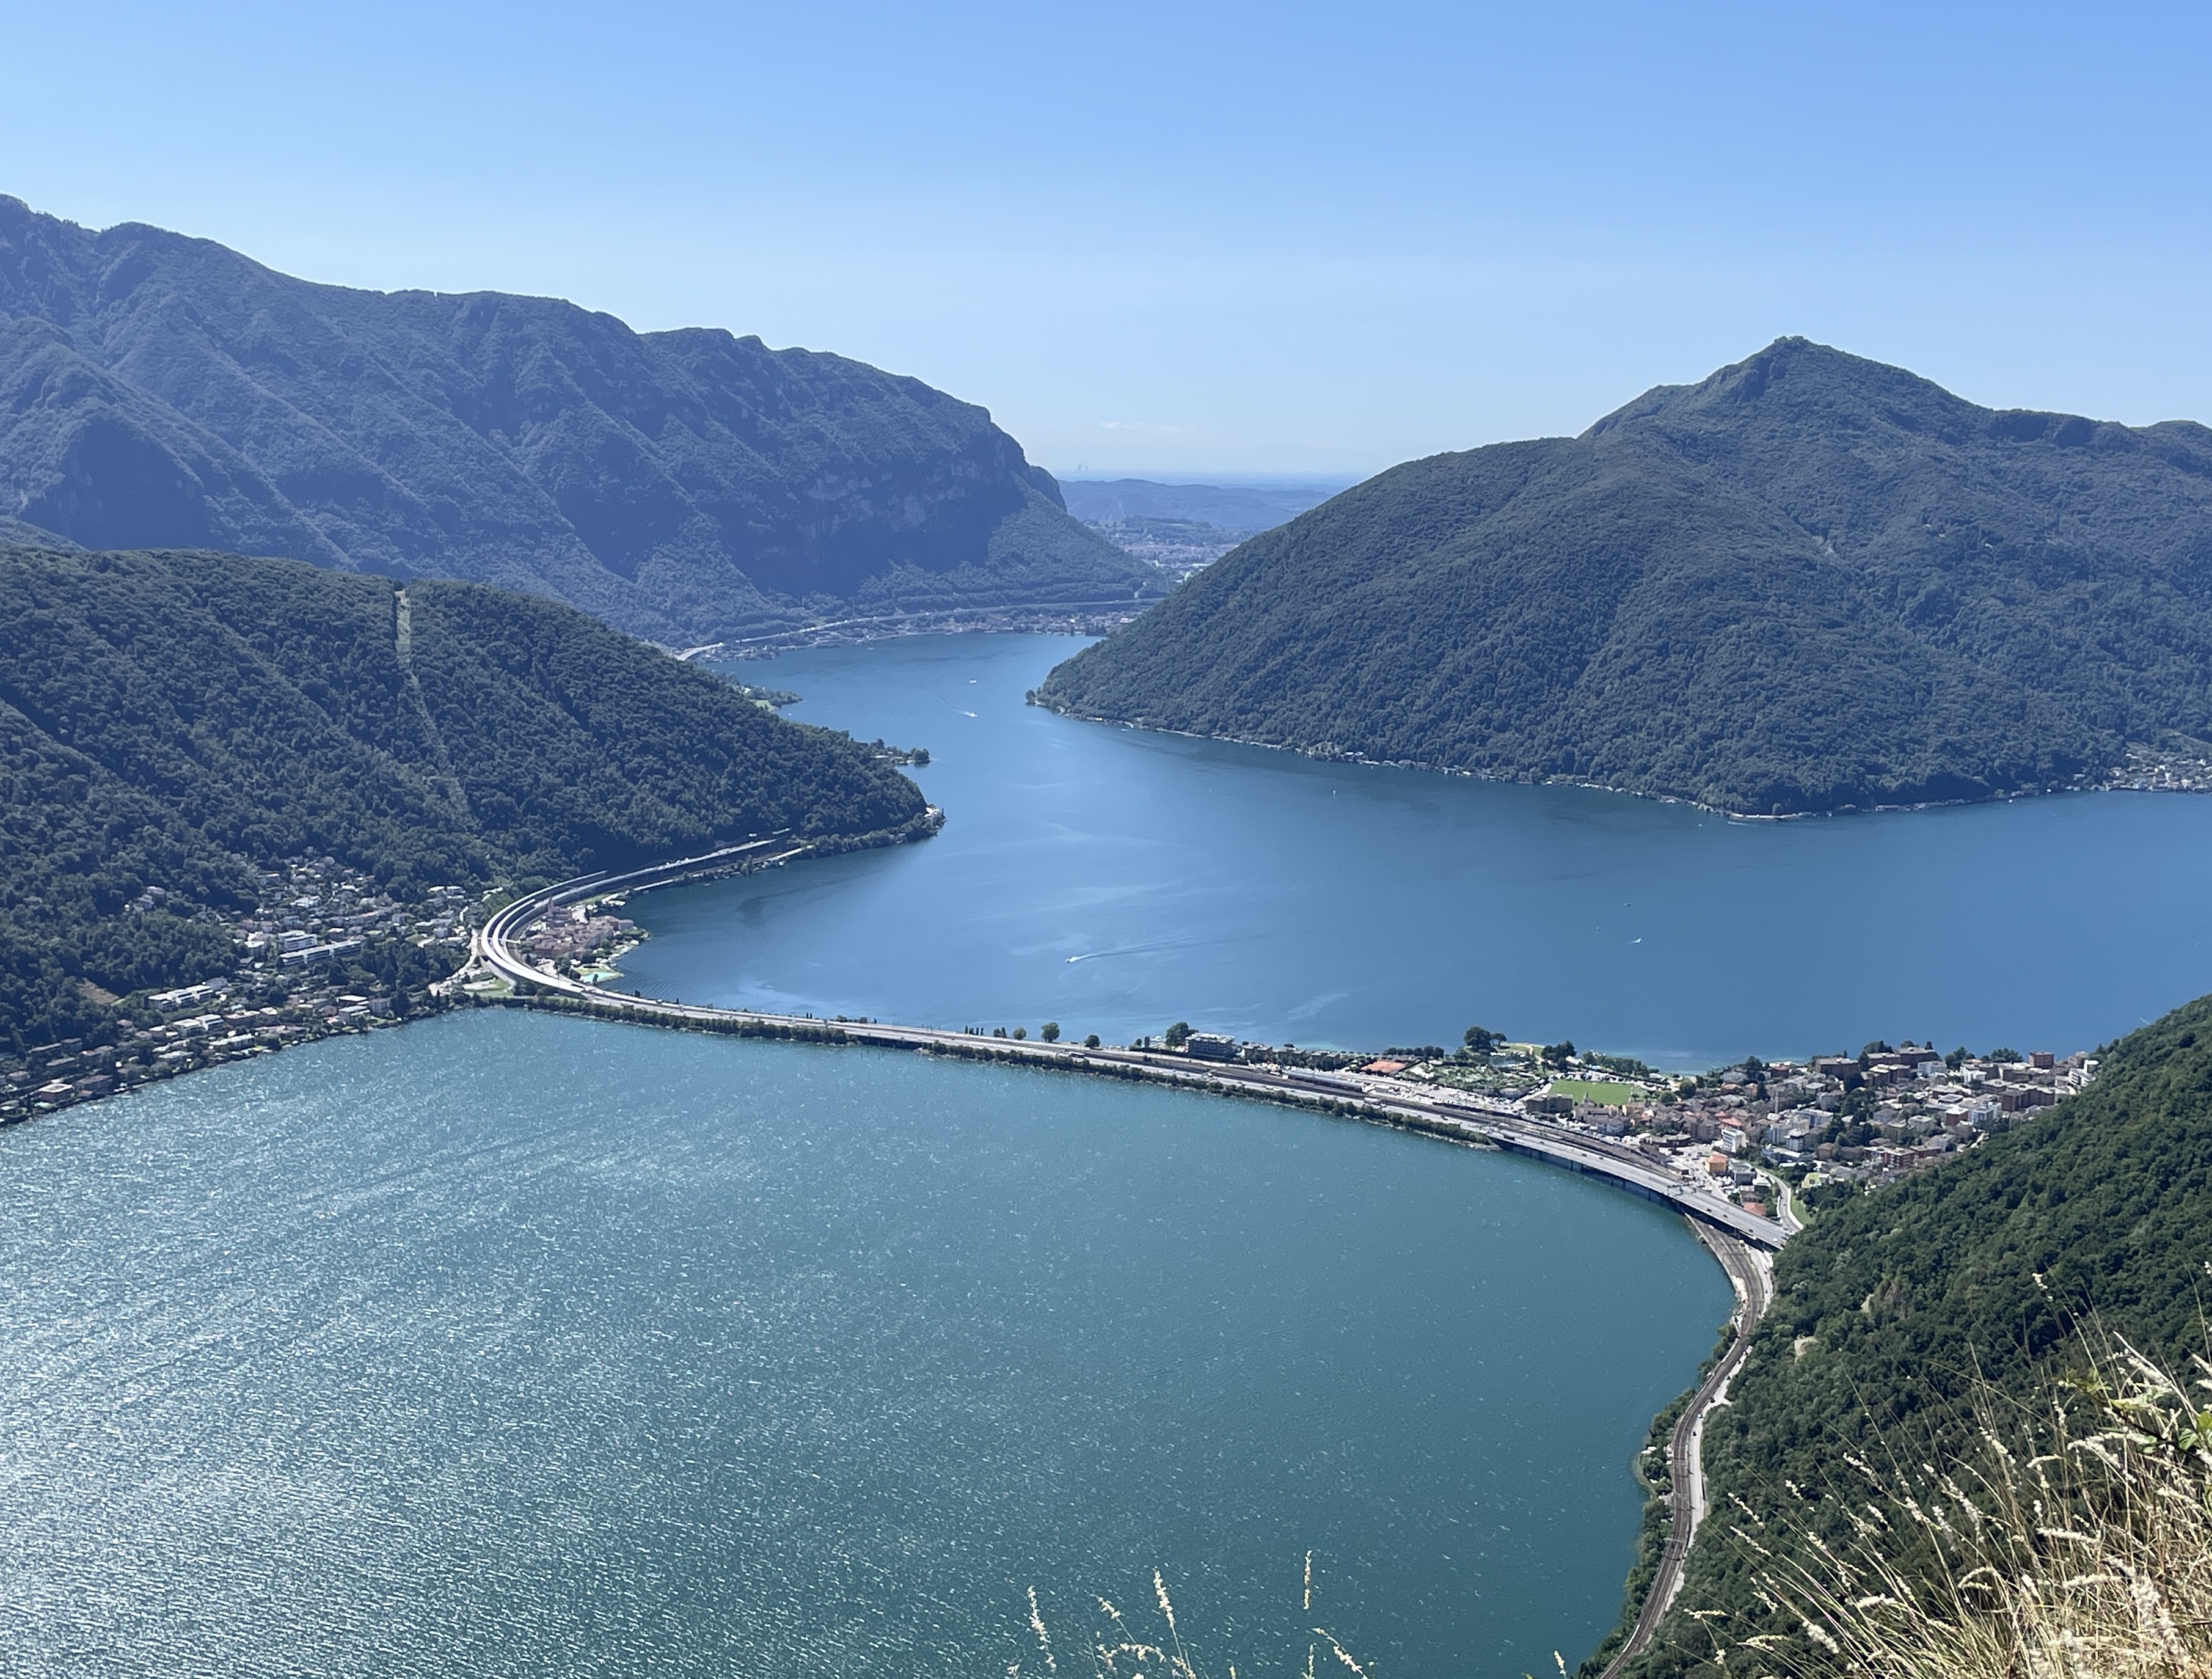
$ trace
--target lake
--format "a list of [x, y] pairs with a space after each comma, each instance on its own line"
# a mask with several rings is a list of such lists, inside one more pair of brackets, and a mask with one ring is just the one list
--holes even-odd
[[[1394, 1675], [1546, 1672], [1555, 1647], [1578, 1661], [1614, 1619], [1639, 1508], [1629, 1468], [1651, 1414], [1687, 1384], [1731, 1303], [1723, 1276], [1676, 1218], [1619, 1192], [1524, 1160], [1250, 1103], [896, 1054], [703, 1037], [493, 1010], [303, 1047], [1, 1131], [0, 1640], [10, 1674], [987, 1676], [1042, 1670], [1025, 1631], [1031, 1585], [1069, 1662], [1111, 1598], [1145, 1628], [1155, 1566], [1210, 1671], [1295, 1672], [1316, 1624]], [[1315, 1607], [1300, 1612], [1305, 1552], [1315, 1552]]]
[[1176, 1021], [1261, 1040], [1364, 1048], [1456, 1042], [1467, 1025], [1636, 1055], [1671, 1068], [1849, 1049], [1875, 1037], [2068, 1051], [2106, 1042], [2212, 986], [2212, 796], [2109, 793], [1781, 823], [1731, 821], [1689, 806], [1589, 791], [1310, 761], [1291, 754], [1076, 721], [1024, 705], [1024, 693], [1084, 642], [1072, 637], [962, 636], [799, 652], [732, 668], [805, 697], [789, 715], [932, 752], [915, 776], [949, 821], [930, 843], [639, 897], [632, 913], [656, 934], [627, 964], [633, 986], [689, 1000], [947, 1025], [1060, 1025], [1118, 1042]]
[[[1640, 1502], [1628, 1469], [1652, 1414], [1687, 1384], [1731, 1303], [1723, 1276], [1676, 1218], [1595, 1183], [1499, 1154], [1220, 1098], [895, 1054], [712, 1038], [489, 1010], [287, 1051], [0, 1132], [0, 1648], [33, 1675], [993, 1675], [1041, 1669], [1025, 1629], [1033, 1585], [1066, 1660], [1096, 1627], [1095, 1592], [1139, 1615], [1160, 1567], [1212, 1671], [1295, 1672], [1317, 1624], [1392, 1675], [1542, 1672], [1587, 1652], [1615, 1618]], [[950, 819], [932, 842], [641, 896], [629, 984], [685, 998], [958, 1025], [1042, 1025], [1120, 1039], [1173, 1021], [1309, 1044], [1451, 1042], [1468, 1022], [1693, 1066], [1906, 1036], [2063, 1049], [2098, 1043], [2206, 988], [2212, 799], [2110, 794], [1777, 824], [1597, 794], [1360, 768], [1060, 720], [1022, 701], [1072, 639], [969, 636], [796, 654], [743, 672], [805, 694], [799, 716], [933, 751], [918, 777]]]

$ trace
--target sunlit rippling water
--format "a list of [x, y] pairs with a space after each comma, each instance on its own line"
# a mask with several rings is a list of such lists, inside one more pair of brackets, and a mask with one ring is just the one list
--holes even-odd
[[[0, 1668], [33, 1675], [1000, 1674], [1024, 1651], [1028, 1585], [1069, 1644], [1091, 1627], [1090, 1592], [1135, 1608], [1161, 1566], [1216, 1670], [1292, 1671], [1316, 1622], [1396, 1675], [1543, 1671], [1555, 1647], [1577, 1660], [1613, 1619], [1638, 1506], [1628, 1468], [1650, 1414], [1687, 1384], [1729, 1305], [1723, 1277], [1676, 1219], [1610, 1189], [1526, 1162], [1251, 1104], [890, 1054], [711, 1039], [556, 1018], [487, 1012], [311, 1046], [0, 1132]], [[1300, 1564], [1315, 1550], [1315, 1611], [1299, 1612]]]

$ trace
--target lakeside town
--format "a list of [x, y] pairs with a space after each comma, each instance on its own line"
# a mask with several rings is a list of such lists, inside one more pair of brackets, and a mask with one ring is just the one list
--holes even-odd
[[1240, 1041], [1176, 1023], [1158, 1041], [1140, 1037], [1132, 1048], [1177, 1050], [1196, 1060], [1309, 1069], [1335, 1074], [1368, 1097], [1460, 1091], [1568, 1132], [1626, 1147], [1759, 1216], [1773, 1217], [1776, 1190], [1789, 1196], [1793, 1214], [1931, 1167], [2094, 1081], [2099, 1062], [2091, 1055], [1998, 1048], [1981, 1055], [1910, 1043], [1869, 1042], [1859, 1052], [1768, 1062], [1755, 1058], [1699, 1074], [1662, 1074], [1632, 1058], [1578, 1051], [1571, 1041], [1548, 1045], [1512, 1043], [1481, 1027], [1469, 1027], [1458, 1050], [1432, 1045], [1391, 1049], [1377, 1055]]
[[1777, 1178], [1808, 1205], [1929, 1168], [2092, 1082], [2099, 1063], [2087, 1055], [1997, 1049], [1984, 1055], [1875, 1041], [1853, 1055], [1821, 1055], [1800, 1062], [1756, 1060], [1692, 1076], [1660, 1074], [1626, 1058], [1577, 1055], [1572, 1045], [1503, 1045], [1495, 1052], [1412, 1060], [1382, 1057], [1360, 1065], [1362, 1074], [1463, 1088], [1512, 1099], [1526, 1116], [1599, 1138], [1624, 1141], [1688, 1179], [1701, 1178], [1748, 1212], [1771, 1216], [1769, 1183]]
[[[1559, 1128], [1626, 1147], [1758, 1216], [1767, 1216], [1778, 1192], [1797, 1211], [1930, 1167], [2093, 1080], [2094, 1058], [1999, 1049], [1980, 1055], [1906, 1042], [1791, 1062], [1747, 1061], [1698, 1074], [1663, 1074], [1633, 1058], [1578, 1050], [1573, 1043], [1522, 1043], [1473, 1026], [1455, 1050], [1431, 1045], [1369, 1052], [1241, 1041], [1176, 1023], [1159, 1039], [1140, 1035], [1129, 1048], [1334, 1074], [1367, 1094], [1459, 1092]], [[339, 1033], [368, 1031], [459, 1004], [505, 1000], [508, 986], [468, 966], [471, 930], [509, 897], [496, 891], [472, 903], [461, 887], [439, 885], [404, 903], [362, 873], [329, 859], [297, 858], [264, 873], [259, 902], [224, 923], [240, 954], [231, 975], [129, 1000], [112, 1043], [62, 1040], [0, 1059], [0, 1125], [174, 1076]], [[534, 922], [520, 947], [550, 972], [599, 982], [617, 975], [611, 963], [645, 936], [616, 898], [562, 908]], [[161, 909], [167, 895], [157, 886], [143, 893], [133, 911]]]
[[243, 913], [221, 917], [212, 909], [170, 903], [166, 889], [149, 886], [129, 908], [128, 914], [179, 909], [221, 920], [239, 954], [233, 971], [200, 983], [121, 999], [100, 993], [92, 1001], [127, 1006], [110, 1040], [62, 1039], [0, 1058], [0, 1124], [14, 1122], [191, 1071], [275, 1051], [279, 1047], [389, 1025], [447, 1006], [446, 979], [466, 961], [471, 904], [460, 886], [433, 885], [416, 902], [397, 899], [368, 875], [329, 858], [297, 857], [262, 873], [258, 902]]

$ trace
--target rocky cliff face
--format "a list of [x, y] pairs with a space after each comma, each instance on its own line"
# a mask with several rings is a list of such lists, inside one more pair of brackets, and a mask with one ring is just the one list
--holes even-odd
[[276, 273], [221, 246], [133, 224], [94, 233], [0, 197], [0, 515], [90, 548], [209, 546], [298, 558], [340, 569], [469, 578], [556, 596], [634, 632], [668, 641], [711, 640], [823, 613], [1126, 601], [1162, 590], [1160, 576], [1066, 516], [1056, 485], [981, 408], [867, 365], [702, 328], [647, 334], [560, 301], [491, 294], [372, 293], [310, 283]]

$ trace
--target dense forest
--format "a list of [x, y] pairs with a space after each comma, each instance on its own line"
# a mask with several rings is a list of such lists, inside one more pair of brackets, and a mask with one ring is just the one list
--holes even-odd
[[2095, 1084], [1949, 1164], [1823, 1211], [1776, 1259], [1777, 1297], [1729, 1397], [1707, 1424], [1705, 1451], [1717, 1517], [1695, 1543], [1686, 1584], [1655, 1646], [1630, 1670], [1639, 1679], [1684, 1674], [1705, 1667], [1715, 1638], [1800, 1629], [1761, 1625], [1754, 1551], [1724, 1530], [1741, 1520], [1770, 1547], [1805, 1528], [1848, 1541], [1838, 1500], [1863, 1494], [1847, 1454], [1879, 1464], [1954, 1463], [1970, 1452], [1978, 1427], [1970, 1400], [1980, 1383], [2032, 1403], [2055, 1375], [2084, 1365], [2082, 1335], [2123, 1336], [2174, 1369], [2206, 1350], [2204, 1315], [2212, 1296], [2212, 997], [2187, 1005], [2106, 1050]]
[[189, 546], [285, 556], [342, 569], [468, 579], [555, 595], [635, 634], [690, 645], [825, 616], [1128, 602], [1165, 592], [1164, 576], [1066, 515], [1057, 485], [981, 407], [858, 362], [702, 328], [647, 333], [560, 300], [492, 294], [380, 293], [313, 283], [275, 272], [222, 246], [137, 224], [92, 231], [0, 196], [0, 504], [13, 520], [94, 550]]
[[2202, 759], [2212, 738], [2212, 429], [2181, 422], [2136, 429], [2059, 415], [1985, 411], [1905, 372], [1794, 339], [1694, 385], [1653, 391], [1575, 438], [1504, 444], [1400, 466], [1241, 546], [1132, 624], [1053, 671], [1038, 697], [1068, 713], [1339, 755], [1515, 777], [1573, 779], [1760, 814], [1984, 797], [2107, 773], [2136, 745]]
[[331, 855], [407, 898], [438, 883], [477, 888], [503, 879], [561, 876], [780, 830], [816, 838], [917, 831], [926, 809], [918, 790], [866, 746], [772, 715], [721, 680], [555, 603], [469, 584], [416, 582], [402, 596], [388, 579], [338, 574], [298, 563], [196, 552], [87, 554], [0, 549], [0, 1043], [42, 1041], [96, 1027], [104, 1006], [86, 988], [114, 996], [206, 978], [236, 959], [219, 915], [254, 903], [258, 867], [297, 855]]

